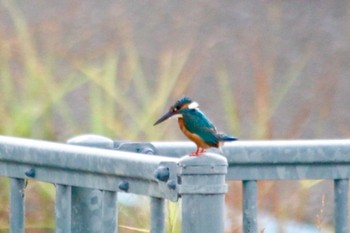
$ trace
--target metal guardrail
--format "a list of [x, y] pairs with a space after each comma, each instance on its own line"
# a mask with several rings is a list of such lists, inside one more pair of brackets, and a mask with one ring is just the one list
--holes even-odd
[[11, 232], [16, 233], [24, 232], [24, 203], [23, 196], [25, 179], [35, 179], [56, 184], [56, 232], [68, 233], [73, 232], [117, 232], [117, 192], [127, 192], [149, 196], [151, 200], [151, 233], [165, 233], [165, 214], [164, 201], [182, 199], [182, 233], [224, 233], [224, 196], [227, 189], [225, 180], [242, 180], [243, 190], [243, 232], [257, 232], [257, 181], [267, 179], [277, 180], [306, 179], [327, 179], [334, 180], [335, 208], [335, 233], [348, 233], [348, 191], [350, 172], [350, 140], [279, 141], [241, 142], [227, 143], [224, 149], [225, 157], [210, 153], [197, 157], [182, 156], [195, 148], [191, 142], [161, 142], [143, 143], [115, 142], [107, 138], [91, 135], [73, 138], [67, 142], [72, 145], [0, 136], [0, 175], [10, 177], [11, 181], [10, 216], [10, 224]]
[[[348, 195], [350, 172], [350, 140], [294, 140], [292, 141], [242, 141], [226, 143], [223, 151], [228, 163], [228, 172], [226, 176], [226, 180], [242, 180], [243, 190], [243, 232], [258, 232], [257, 221], [257, 180], [292, 180], [315, 179], [325, 179], [334, 181], [334, 224], [336, 233], [349, 233], [348, 214]], [[193, 143], [181, 142], [177, 143], [159, 142], [155, 142], [154, 145], [159, 153], [163, 154], [169, 152], [170, 156], [176, 157], [194, 149]]]

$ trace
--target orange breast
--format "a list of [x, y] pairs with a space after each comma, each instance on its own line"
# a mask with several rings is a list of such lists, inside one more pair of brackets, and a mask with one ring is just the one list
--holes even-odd
[[184, 124], [183, 118], [178, 118], [178, 123], [181, 130], [185, 135], [188, 138], [192, 141], [198, 146], [196, 147], [205, 148], [209, 148], [210, 146], [205, 143], [197, 134], [192, 133], [189, 131], [187, 129]]

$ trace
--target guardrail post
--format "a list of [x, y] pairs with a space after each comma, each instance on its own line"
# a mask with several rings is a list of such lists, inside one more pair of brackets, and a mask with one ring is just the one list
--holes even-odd
[[[113, 233], [117, 232], [116, 215], [116, 208], [117, 210], [116, 202], [117, 196], [116, 194], [108, 195], [108, 191], [105, 196], [101, 190], [78, 187], [72, 186], [72, 209], [71, 213], [72, 217], [72, 232], [77, 233], [102, 233], [109, 232]], [[68, 144], [109, 149], [113, 149], [114, 142], [108, 138], [96, 135], [83, 135], [81, 136], [75, 137], [67, 141]], [[106, 225], [106, 221], [113, 224]], [[103, 216], [107, 214], [112, 216]]]
[[56, 220], [56, 233], [71, 233], [71, 192], [71, 186], [63, 185], [56, 184], [56, 202], [55, 206]]
[[25, 179], [11, 178], [11, 182], [10, 203], [11, 206], [10, 211], [10, 233], [24, 233], [25, 231], [25, 206], [24, 199]]
[[[165, 214], [165, 199], [155, 197], [151, 197], [150, 208], [150, 216], [151, 220], [150, 229], [150, 233], [166, 233]], [[115, 149], [118, 150], [144, 154], [151, 155], [156, 154], [156, 150], [154, 146], [150, 143], [138, 142], [116, 141], [115, 144]], [[169, 176], [169, 172], [168, 168], [161, 166], [159, 170], [158, 168], [155, 175], [158, 180], [164, 182], [168, 181], [168, 177], [163, 180], [164, 177]], [[167, 170], [168, 174], [163, 174], [167, 172]], [[164, 168], [165, 171], [161, 169]]]
[[206, 153], [198, 157], [190, 156], [182, 157], [179, 162], [179, 193], [182, 199], [182, 233], [224, 233], [224, 219], [225, 205], [224, 196], [227, 191], [227, 186], [225, 183], [225, 176], [227, 172], [227, 161], [225, 157], [216, 154]]
[[166, 230], [165, 223], [165, 200], [161, 198], [152, 197], [151, 200], [151, 228], [150, 233], [165, 233], [165, 228]]
[[254, 180], [245, 180], [241, 183], [243, 183], [243, 209], [243, 232], [246, 233], [254, 233], [258, 232], [257, 219], [257, 182]]
[[335, 209], [334, 211], [335, 215], [335, 232], [338, 233], [347, 233], [349, 228], [348, 225], [348, 208], [349, 180], [347, 179], [338, 179], [334, 180], [334, 187]]

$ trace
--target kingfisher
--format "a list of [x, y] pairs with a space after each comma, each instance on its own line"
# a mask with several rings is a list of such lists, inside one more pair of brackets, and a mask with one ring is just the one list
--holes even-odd
[[208, 118], [199, 108], [199, 104], [188, 97], [184, 97], [178, 100], [177, 100], [175, 104], [171, 106], [168, 112], [167, 112], [154, 123], [154, 126], [174, 116], [178, 117], [178, 121], [179, 127], [185, 136], [195, 143], [197, 147], [196, 151], [193, 152], [189, 155], [194, 156], [198, 156], [204, 153], [207, 148], [214, 147], [220, 149], [225, 141], [234, 141], [238, 139], [234, 137], [223, 133], [217, 132], [216, 128], [212, 122]]

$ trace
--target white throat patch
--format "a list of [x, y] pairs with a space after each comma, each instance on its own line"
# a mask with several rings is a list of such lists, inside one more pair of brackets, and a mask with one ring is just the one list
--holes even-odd
[[199, 107], [199, 104], [196, 102], [191, 102], [188, 106], [189, 109], [194, 109]]

